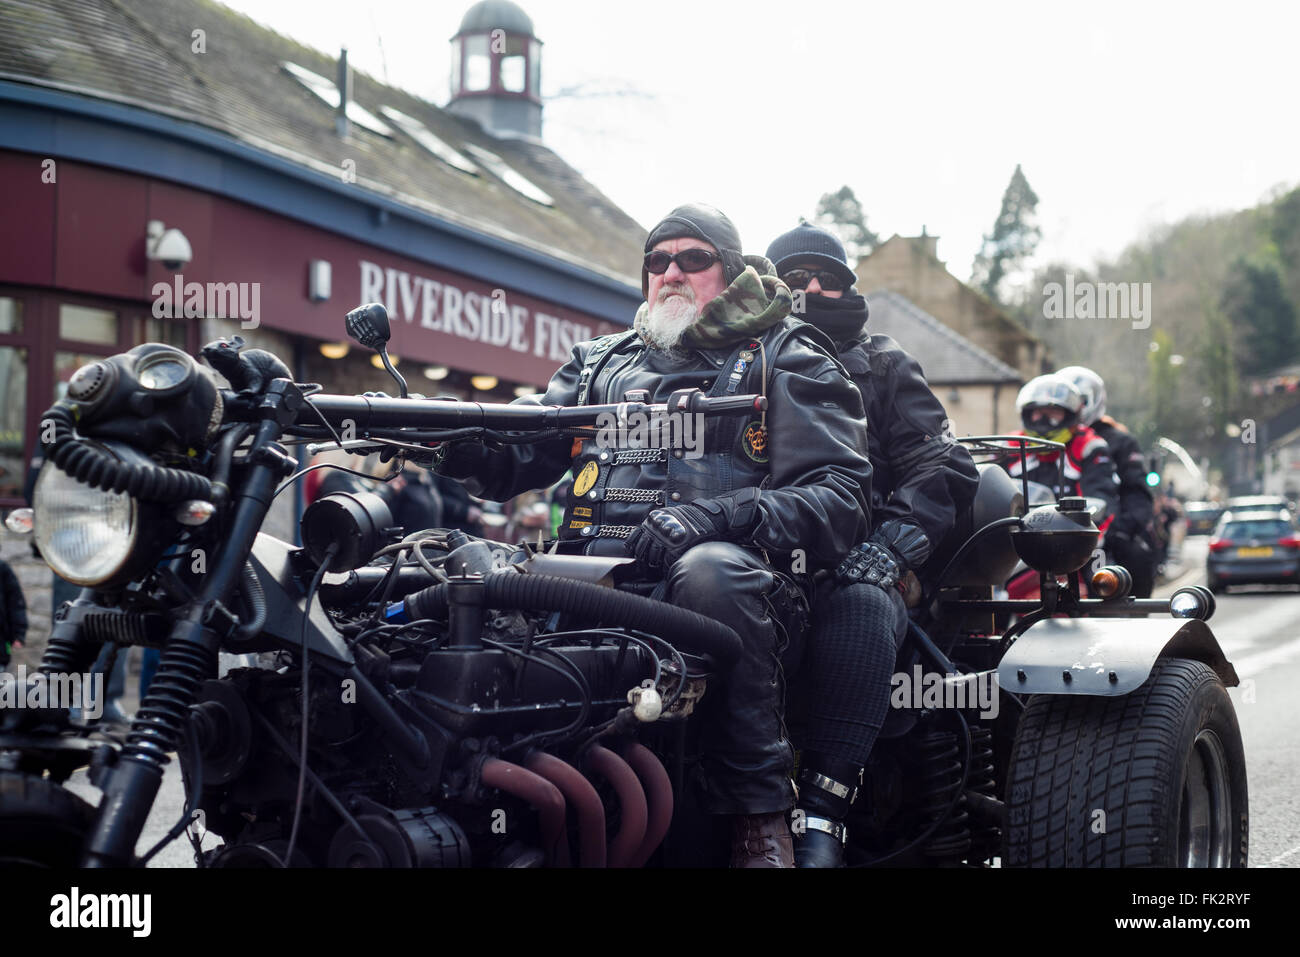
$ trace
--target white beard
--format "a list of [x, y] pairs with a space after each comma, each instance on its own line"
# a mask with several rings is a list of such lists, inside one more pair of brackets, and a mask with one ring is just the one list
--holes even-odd
[[700, 318], [693, 292], [688, 284], [661, 287], [655, 303], [650, 305], [644, 322], [639, 330], [650, 347], [663, 352], [673, 351], [680, 343], [685, 331]]

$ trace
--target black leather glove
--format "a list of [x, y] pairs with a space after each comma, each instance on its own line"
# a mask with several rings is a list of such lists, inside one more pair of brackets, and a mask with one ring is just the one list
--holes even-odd
[[836, 579], [843, 583], [851, 584], [864, 581], [887, 590], [896, 587], [901, 576], [905, 570], [900, 564], [891, 550], [873, 541], [868, 541], [858, 545], [844, 558], [836, 570]]
[[669, 567], [694, 545], [713, 540], [742, 541], [751, 535], [762, 517], [758, 505], [759, 493], [757, 488], [748, 488], [731, 495], [699, 500], [692, 503], [653, 510], [627, 539], [627, 549], [647, 573], [655, 574]]
[[845, 584], [866, 581], [886, 589], [895, 588], [903, 575], [923, 564], [929, 556], [931, 548], [928, 538], [918, 526], [899, 520], [887, 520], [875, 530], [868, 541], [857, 546], [842, 560], [836, 571], [836, 577]]

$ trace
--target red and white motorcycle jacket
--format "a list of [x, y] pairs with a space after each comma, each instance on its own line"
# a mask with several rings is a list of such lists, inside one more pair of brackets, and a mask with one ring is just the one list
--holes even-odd
[[[1058, 496], [1079, 495], [1099, 500], [1105, 505], [1093, 518], [1103, 533], [1118, 512], [1119, 498], [1115, 467], [1107, 442], [1089, 427], [1077, 427], [1065, 449], [1063, 469], [1064, 488], [1058, 486], [1057, 453], [1026, 452], [1024, 465], [1028, 480], [1051, 488]], [[1009, 474], [1018, 480], [1021, 476], [1021, 456], [1014, 452], [1000, 462]], [[1028, 435], [1022, 430], [1012, 434]]]

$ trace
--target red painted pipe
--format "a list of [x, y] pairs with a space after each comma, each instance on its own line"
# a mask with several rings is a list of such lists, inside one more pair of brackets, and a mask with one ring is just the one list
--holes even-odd
[[619, 799], [621, 811], [621, 827], [608, 848], [608, 867], [628, 867], [646, 835], [648, 812], [645, 792], [630, 766], [613, 752], [598, 744], [593, 744], [587, 752], [586, 763], [591, 769], [606, 779], [613, 787]]
[[606, 867], [606, 820], [604, 806], [594, 787], [576, 768], [555, 756], [534, 749], [527, 758], [526, 765], [529, 770], [545, 778], [559, 788], [569, 805], [574, 808], [578, 823], [579, 839], [579, 866], [601, 868]]
[[484, 785], [496, 788], [525, 801], [537, 810], [540, 821], [540, 830], [546, 862], [553, 866], [570, 867], [569, 852], [565, 832], [565, 799], [560, 790], [548, 780], [516, 764], [495, 758], [487, 758], [482, 767], [482, 781]]
[[671, 824], [674, 808], [674, 800], [671, 780], [660, 759], [649, 749], [637, 742], [631, 740], [623, 750], [623, 756], [640, 780], [648, 801], [648, 822], [645, 836], [629, 862], [629, 867], [642, 867], [665, 838]]

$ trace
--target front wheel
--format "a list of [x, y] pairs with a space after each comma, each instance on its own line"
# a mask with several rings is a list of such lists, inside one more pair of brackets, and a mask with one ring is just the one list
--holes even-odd
[[78, 867], [84, 841], [94, 818], [94, 809], [85, 801], [48, 779], [12, 772], [0, 772], [0, 869], [33, 867], [62, 869]]
[[1003, 862], [1007, 866], [1054, 867], [1245, 867], [1247, 862], [1248, 815], [1246, 767], [1239, 727], [1231, 701], [1219, 677], [1203, 662], [1174, 658], [1157, 660], [1145, 684], [1126, 696], [1111, 698], [1042, 694], [1031, 699], [1022, 715], [1008, 768], [1007, 819]]

